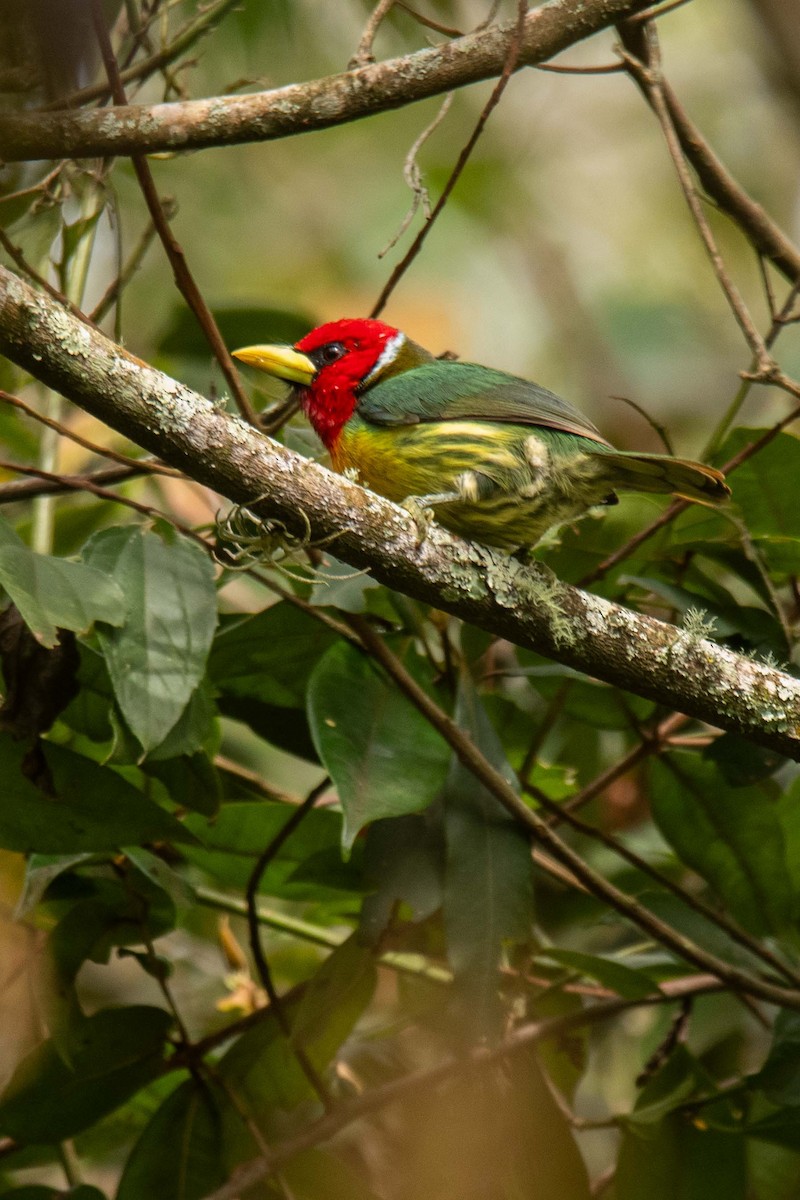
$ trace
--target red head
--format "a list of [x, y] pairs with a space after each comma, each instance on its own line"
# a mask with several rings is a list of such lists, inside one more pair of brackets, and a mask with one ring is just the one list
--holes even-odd
[[251, 346], [233, 353], [241, 360], [288, 381], [295, 386], [302, 408], [326, 446], [330, 448], [357, 407], [359, 392], [379, 379], [393, 364], [408, 341], [403, 333], [380, 321], [368, 319], [343, 319], [322, 325], [304, 336], [293, 349], [285, 346]]
[[406, 337], [395, 328], [377, 320], [365, 319], [342, 319], [327, 323], [313, 330], [297, 343], [295, 348], [310, 360], [316, 370], [310, 385], [299, 389], [300, 403], [317, 433], [328, 447], [335, 441], [342, 427], [352, 415], [357, 405], [357, 392], [380, 374], [382, 368], [394, 360]]

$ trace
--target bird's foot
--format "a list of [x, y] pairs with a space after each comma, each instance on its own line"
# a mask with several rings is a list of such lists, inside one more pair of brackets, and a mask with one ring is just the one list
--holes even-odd
[[422, 496], [409, 496], [402, 502], [402, 506], [414, 520], [417, 530], [417, 546], [421, 545], [426, 539], [435, 519], [433, 509], [436, 505], [460, 500], [458, 493], [441, 493]]

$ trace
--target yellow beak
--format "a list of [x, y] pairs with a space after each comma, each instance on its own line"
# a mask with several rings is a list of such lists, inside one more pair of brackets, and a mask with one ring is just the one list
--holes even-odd
[[292, 383], [309, 386], [318, 371], [310, 358], [288, 346], [272, 345], [255, 345], [232, 351], [233, 356], [243, 362], [276, 377]]

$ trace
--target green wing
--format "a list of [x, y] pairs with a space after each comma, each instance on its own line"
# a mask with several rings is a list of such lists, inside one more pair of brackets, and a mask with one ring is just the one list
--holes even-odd
[[473, 420], [551, 428], [588, 438], [604, 446], [609, 445], [593, 424], [573, 406], [545, 388], [501, 371], [470, 363], [436, 361], [419, 366], [378, 383], [360, 396], [357, 412], [366, 422], [381, 426], [399, 426], [446, 421]]

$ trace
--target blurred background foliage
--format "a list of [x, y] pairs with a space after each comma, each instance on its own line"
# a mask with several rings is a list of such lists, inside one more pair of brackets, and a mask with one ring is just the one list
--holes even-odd
[[[398, 691], [352, 647], [351, 615], [373, 621], [411, 672], [497, 765], [526, 779], [541, 802], [560, 803], [594, 787], [586, 817], [640, 858], [625, 861], [587, 831], [568, 834], [590, 866], [724, 962], [797, 990], [799, 871], [796, 768], [733, 738], [677, 724], [662, 763], [613, 773], [670, 714], [391, 594], [327, 556], [316, 580], [269, 572], [271, 591], [242, 572], [211, 572], [197, 546], [89, 494], [8, 505], [2, 513], [37, 551], [80, 557], [107, 581], [84, 575], [88, 611], [73, 619], [50, 609], [62, 575], [37, 598], [54, 623], [79, 632], [78, 696], [66, 697], [43, 749], [51, 779], [74, 779], [81, 830], [54, 832], [6, 707], [2, 766], [16, 781], [0, 864], [3, 922], [0, 1010], [0, 1179], [12, 1196], [202, 1197], [263, 1148], [305, 1128], [322, 1110], [315, 1072], [340, 1106], [407, 1073], [486, 1046], [530, 1021], [564, 1019], [561, 1035], [417, 1092], [292, 1158], [247, 1197], [548, 1200], [576, 1197], [789, 1200], [800, 1192], [797, 1015], [709, 982], [681, 1001], [692, 967], [538, 857], [533, 924], [528, 846]], [[530, 69], [514, 76], [437, 225], [382, 315], [424, 345], [530, 377], [575, 401], [619, 447], [659, 449], [662, 426], [677, 454], [704, 456], [751, 360], [693, 227], [655, 120], [626, 74], [560, 74]], [[392, 245], [413, 198], [403, 174], [410, 148], [442, 107], [438, 99], [300, 138], [149, 159], [160, 194], [171, 198], [173, 228], [228, 344], [298, 339], [312, 324], [369, 311], [422, 216]], [[729, 646], [794, 666], [798, 610], [798, 441], [784, 433], [736, 473], [734, 516], [688, 510], [593, 585], [606, 595], [678, 622], [690, 613]], [[800, 237], [800, 26], [792, 0], [695, 0], [658, 22], [666, 75], [724, 163], [790, 236]], [[219, 7], [220, 21], [174, 65], [127, 92], [134, 103], [270, 88], [345, 70], [371, 8], [357, 1], [242, 0], [235, 6], [114, 0], [104, 6], [121, 58], [132, 48], [126, 22], [146, 22], [152, 50]], [[28, 191], [57, 164], [6, 165], [0, 176], [0, 222], [13, 247], [90, 312], [147, 230], [148, 217], [129, 162], [69, 164], [47, 190]], [[84, 3], [11, 3], [0, 9], [0, 88], [6, 105], [34, 109], [100, 79]], [[104, 321], [129, 350], [209, 395], [227, 390], [155, 242]], [[656, 499], [632, 499], [564, 534], [541, 554], [561, 576], [576, 583], [665, 508]], [[249, 947], [244, 892], [261, 854], [318, 784], [322, 797], [268, 863], [258, 885], [271, 978], [286, 997], [281, 1015], [258, 1019], [267, 997]], [[33, 421], [0, 407], [4, 459], [74, 475], [97, 465], [94, 453], [64, 439], [49, 447]], [[417, 157], [435, 200], [493, 85], [462, 90]], [[198, 485], [156, 475], [118, 490], [210, 536], [220, 501]], [[708, 205], [711, 228], [761, 330], [771, 319], [757, 258], [744, 235]], [[170, 701], [152, 661], [138, 667], [154, 690], [146, 703], [126, 687], [131, 652], [149, 646], [162, 619], [184, 668], [182, 700]], [[104, 447], [132, 448], [0, 360], [0, 384]], [[753, 387], [714, 460], [721, 463], [788, 412], [785, 393]], [[442, 39], [397, 5], [380, 26], [373, 49], [381, 59]], [[417, 7], [441, 24], [468, 30], [487, 15], [469, 0], [428, 0]], [[616, 62], [611, 32], [571, 48], [562, 61], [579, 68]], [[785, 373], [800, 377], [800, 326], [789, 323], [776, 346]], [[616, 997], [624, 1006], [613, 1020], [568, 1024], [575, 1015]], [[321, 451], [298, 420], [280, 435], [307, 454]], [[0, 579], [42, 642], [46, 627]], [[108, 831], [91, 796], [119, 805]], [[147, 588], [182, 600], [155, 613]], [[185, 1047], [211, 1036], [204, 1067]], [[128, 805], [145, 843], [129, 849]], [[129, 598], [125, 624], [116, 609], [115, 580]], [[17, 650], [4, 643], [6, 696]], [[658, 982], [674, 1002], [644, 1005]], [[240, 1039], [212, 1039], [232, 1019]], [[259, 408], [281, 396], [253, 389]], [[22, 555], [9, 530], [0, 549]], [[309, 605], [276, 599], [276, 585]]]

